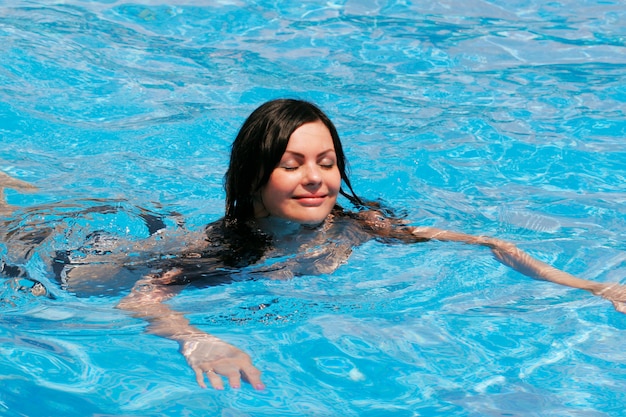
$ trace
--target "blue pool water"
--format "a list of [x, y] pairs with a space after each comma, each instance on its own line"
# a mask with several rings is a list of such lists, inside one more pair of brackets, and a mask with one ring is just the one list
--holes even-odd
[[[402, 210], [415, 223], [507, 238], [539, 258], [585, 279], [626, 283], [626, 25], [626, 10], [620, 0], [492, 1], [469, 0], [419, 1], [354, 0], [285, 2], [224, 0], [218, 1], [0, 1], [0, 170], [40, 188], [33, 194], [6, 191], [8, 203], [21, 208], [5, 221], [17, 228], [70, 224], [73, 234], [59, 226], [54, 247], [76, 244], [91, 230], [106, 230], [131, 241], [147, 236], [137, 208], [179, 213], [194, 231], [223, 214], [222, 178], [231, 142], [244, 118], [261, 102], [282, 96], [316, 101], [335, 121], [345, 144], [356, 192]], [[43, 247], [23, 266], [53, 292], [57, 299], [27, 295], [8, 280], [0, 281], [0, 415], [15, 416], [432, 416], [620, 416], [626, 402], [626, 316], [614, 311], [608, 302], [586, 293], [532, 280], [499, 264], [486, 249], [447, 243], [391, 246], [373, 242], [356, 249], [348, 263], [330, 276], [303, 276], [283, 283], [264, 279], [184, 292], [170, 302], [195, 324], [250, 353], [262, 373], [267, 390], [201, 390], [174, 342], [143, 333], [146, 324], [114, 308], [121, 295], [80, 298], [65, 292], [44, 271], [42, 258], [53, 248]], [[84, 217], [71, 215], [94, 204], [93, 198], [119, 202], [117, 213]], [[62, 213], [35, 209], [65, 203]], [[0, 256], [10, 256], [10, 242], [0, 244]]]

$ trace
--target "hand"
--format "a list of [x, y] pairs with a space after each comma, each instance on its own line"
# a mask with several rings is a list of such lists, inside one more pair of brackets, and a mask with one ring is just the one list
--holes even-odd
[[184, 338], [181, 342], [181, 352], [185, 357], [188, 363], [195, 373], [197, 382], [202, 388], [206, 388], [204, 376], [205, 372], [212, 387], [218, 390], [224, 390], [223, 381], [221, 375], [227, 377], [229, 384], [232, 388], [240, 388], [242, 377], [256, 389], [261, 390], [265, 388], [260, 378], [260, 371], [253, 366], [249, 355], [237, 348], [213, 336], [206, 334], [195, 334]]
[[623, 313], [626, 313], [626, 286], [614, 283], [603, 283], [599, 285], [598, 289], [592, 291], [594, 295], [596, 295], [608, 300], [611, 301], [616, 311]]

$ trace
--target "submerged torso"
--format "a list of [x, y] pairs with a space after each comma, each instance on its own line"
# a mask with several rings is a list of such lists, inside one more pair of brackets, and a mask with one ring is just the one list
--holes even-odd
[[[62, 250], [42, 249], [40, 256], [48, 256], [51, 270], [62, 289], [81, 297], [115, 295], [128, 291], [141, 277], [150, 274], [157, 277], [168, 270], [176, 269], [181, 270], [174, 280], [165, 284], [174, 285], [212, 286], [238, 280], [261, 278], [286, 279], [301, 275], [315, 275], [331, 273], [347, 260], [354, 247], [363, 243], [373, 237], [352, 214], [336, 210], [320, 226], [309, 227], [270, 218], [258, 220], [250, 225], [249, 233], [227, 232], [222, 219], [210, 224], [203, 231], [169, 230], [165, 228], [157, 230], [146, 239], [130, 240], [109, 233], [97, 232], [88, 233], [80, 247]], [[18, 239], [25, 257], [35, 252], [44, 240], [57, 231], [51, 229], [40, 231], [40, 239]]]
[[180, 270], [175, 283], [201, 285], [213, 285], [224, 280], [257, 278], [286, 279], [301, 275], [315, 275], [331, 273], [347, 260], [354, 247], [363, 243], [373, 237], [352, 216], [339, 212], [334, 212], [319, 226], [309, 227], [278, 219], [268, 218], [258, 220], [250, 225], [250, 233], [243, 235], [229, 235], [225, 233], [223, 219], [207, 226], [205, 244], [200, 250], [188, 251], [178, 256], [165, 260], [157, 269], [176, 268]]

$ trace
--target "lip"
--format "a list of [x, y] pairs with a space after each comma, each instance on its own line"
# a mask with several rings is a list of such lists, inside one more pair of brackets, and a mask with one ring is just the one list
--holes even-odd
[[295, 196], [294, 199], [300, 204], [307, 207], [316, 207], [322, 205], [325, 201], [328, 195], [303, 195], [301, 196]]

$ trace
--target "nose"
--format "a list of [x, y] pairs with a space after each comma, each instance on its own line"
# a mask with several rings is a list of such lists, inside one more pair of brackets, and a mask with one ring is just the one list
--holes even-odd
[[307, 164], [303, 181], [305, 185], [319, 185], [322, 181], [322, 176], [320, 167], [316, 164]]

